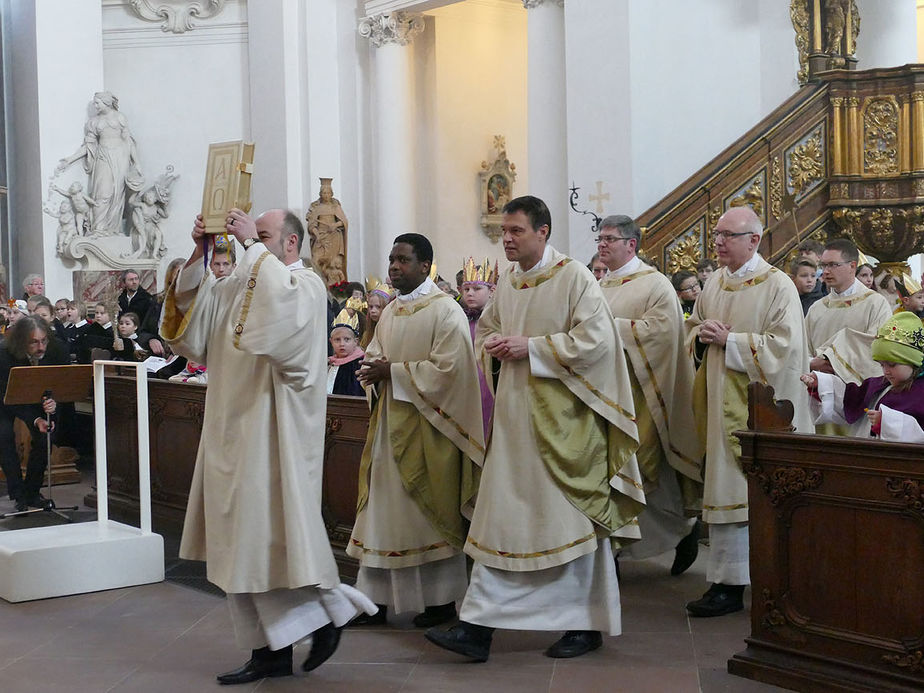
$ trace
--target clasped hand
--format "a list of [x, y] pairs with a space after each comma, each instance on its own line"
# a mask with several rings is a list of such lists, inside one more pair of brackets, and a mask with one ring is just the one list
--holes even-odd
[[365, 387], [374, 385], [384, 380], [390, 379], [390, 363], [384, 359], [378, 359], [374, 361], [364, 361], [362, 365], [358, 370], [356, 374], [357, 380]]
[[725, 346], [731, 330], [731, 325], [712, 319], [707, 319], [702, 323], [698, 337], [699, 341], [705, 344], [717, 344], [721, 346]]
[[485, 351], [491, 356], [499, 360], [504, 361], [520, 360], [528, 357], [528, 337], [522, 336], [510, 336], [506, 337], [496, 334], [487, 338], [484, 344]]

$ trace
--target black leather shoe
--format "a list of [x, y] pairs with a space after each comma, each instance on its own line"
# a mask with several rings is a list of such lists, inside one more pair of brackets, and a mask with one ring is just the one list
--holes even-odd
[[545, 651], [546, 656], [554, 658], [569, 658], [581, 656], [602, 646], [602, 634], [598, 631], [584, 631], [577, 630], [566, 632], [560, 639]]
[[374, 614], [361, 613], [346, 625], [349, 627], [358, 626], [381, 626], [387, 624], [387, 605], [376, 604], [378, 611]]
[[698, 551], [701, 523], [697, 520], [693, 526], [689, 534], [678, 543], [675, 549], [675, 557], [669, 573], [673, 576], [679, 575], [686, 571], [695, 561], [698, 555]]
[[745, 585], [726, 585], [715, 582], [699, 600], [689, 602], [686, 606], [688, 613], [695, 617], [715, 617], [743, 610], [743, 594]]
[[292, 675], [292, 647], [288, 646], [277, 651], [273, 651], [266, 647], [252, 651], [252, 658], [238, 669], [217, 675], [217, 682], [223, 685], [232, 685], [253, 682], [264, 678], [288, 676]]
[[25, 498], [20, 497], [15, 500], [15, 512], [23, 512], [29, 510], [29, 505]]
[[314, 632], [312, 642], [311, 648], [307, 657], [302, 664], [302, 670], [306, 672], [311, 671], [325, 662], [336, 650], [339, 644], [342, 629], [335, 626], [330, 622]]
[[460, 621], [457, 625], [447, 630], [432, 628], [425, 632], [425, 637], [432, 643], [442, 648], [470, 658], [478, 662], [484, 662], [488, 660], [494, 629], [466, 622]]
[[413, 622], [414, 626], [420, 628], [429, 628], [449, 622], [455, 619], [457, 615], [456, 608], [454, 602], [437, 606], [427, 606], [424, 612], [418, 614], [414, 617]]

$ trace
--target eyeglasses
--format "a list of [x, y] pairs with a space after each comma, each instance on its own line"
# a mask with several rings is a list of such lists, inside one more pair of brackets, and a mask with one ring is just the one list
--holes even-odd
[[699, 288], [699, 283], [685, 287], [682, 287], [678, 290], [681, 292], [691, 291]]
[[601, 235], [595, 239], [595, 243], [604, 243], [608, 245], [614, 243], [618, 241], [623, 241], [636, 240], [632, 238], [614, 236], [610, 235]]
[[734, 237], [750, 235], [756, 235], [751, 232], [746, 231], [744, 232], [734, 232], [722, 230], [723, 231], [715, 231], [714, 234], [717, 238], [721, 237], [725, 240], [727, 240]]
[[843, 261], [841, 262], [835, 262], [819, 263], [818, 266], [820, 270], [832, 269], [844, 265], [849, 264], [849, 261]]

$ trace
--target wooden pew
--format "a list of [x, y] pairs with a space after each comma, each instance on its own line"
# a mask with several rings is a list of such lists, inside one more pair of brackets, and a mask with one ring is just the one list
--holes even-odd
[[750, 553], [752, 588], [751, 633], [746, 648], [728, 660], [729, 673], [801, 691], [919, 691], [924, 689], [924, 446], [791, 433], [792, 404], [772, 402], [772, 389], [751, 383], [749, 430], [737, 433], [742, 445], [742, 465], [748, 477], [750, 514]]
[[[200, 438], [205, 406], [206, 386], [157, 380], [149, 380], [152, 511], [154, 530], [168, 536], [178, 537], [181, 532]], [[322, 512], [341, 575], [354, 578], [359, 564], [344, 553], [355, 518], [358, 470], [369, 418], [368, 406], [364, 398], [329, 395], [326, 422], [322, 502]], [[137, 523], [139, 507], [137, 467], [137, 424], [134, 406], [135, 386], [134, 378], [107, 374], [106, 388], [107, 424], [107, 456], [110, 516], [121, 521]], [[96, 494], [95, 489], [84, 498], [87, 505], [96, 508]]]

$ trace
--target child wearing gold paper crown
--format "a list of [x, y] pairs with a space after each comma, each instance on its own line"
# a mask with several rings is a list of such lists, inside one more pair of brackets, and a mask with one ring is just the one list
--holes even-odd
[[912, 277], [906, 273], [901, 280], [896, 280], [895, 285], [899, 297], [900, 305], [896, 312], [906, 311], [914, 314], [919, 318], [924, 318], [924, 290], [921, 285]]
[[872, 345], [872, 358], [881, 364], [884, 375], [866, 379], [860, 384], [845, 383], [832, 374], [815, 372], [801, 376], [808, 389], [816, 424], [821, 423], [855, 424], [855, 435], [877, 436], [886, 441], [924, 443], [924, 368], [924, 330], [920, 319], [911, 312], [901, 311], [888, 320], [880, 329]]
[[374, 336], [376, 326], [385, 307], [396, 296], [393, 288], [383, 283], [377, 277], [370, 277], [366, 279], [367, 299], [366, 325], [361, 334], [360, 346], [363, 350], [368, 346]]

